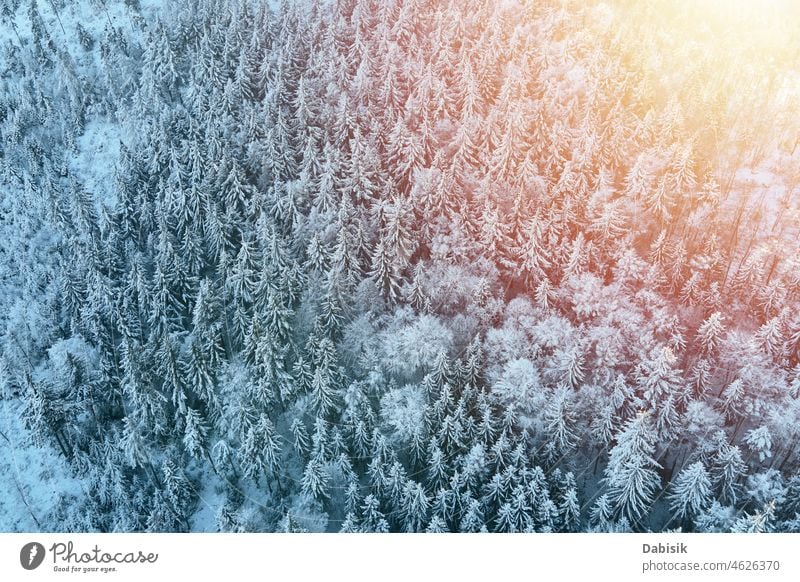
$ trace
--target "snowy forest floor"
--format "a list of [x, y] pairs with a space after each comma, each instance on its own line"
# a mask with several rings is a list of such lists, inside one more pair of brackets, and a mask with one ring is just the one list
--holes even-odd
[[32, 435], [22, 425], [20, 418], [20, 402], [0, 398], [0, 531], [61, 531], [56, 517], [62, 503], [76, 503], [84, 494], [79, 480], [74, 477], [64, 458], [48, 445], [39, 446], [34, 443]]

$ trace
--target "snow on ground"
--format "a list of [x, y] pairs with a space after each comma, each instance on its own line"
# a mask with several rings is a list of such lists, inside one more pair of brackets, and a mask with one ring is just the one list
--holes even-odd
[[791, 232], [784, 232], [783, 236], [793, 238], [796, 222], [791, 220], [786, 221], [787, 211], [797, 207], [797, 183], [792, 184], [787, 183], [786, 168], [800, 168], [800, 149], [795, 154], [791, 155], [781, 153], [776, 151], [765, 163], [769, 169], [761, 168], [752, 172], [750, 178], [755, 185], [754, 193], [758, 196], [760, 203], [758, 210], [762, 213], [764, 234], [774, 234], [775, 226], [782, 221], [785, 225], [790, 227]]
[[119, 158], [121, 135], [119, 126], [116, 122], [105, 119], [94, 119], [86, 125], [83, 135], [77, 140], [78, 152], [71, 160], [71, 171], [82, 179], [85, 189], [92, 194], [98, 204], [104, 203], [108, 208], [113, 208], [117, 202], [113, 183], [115, 167]]
[[[797, 182], [789, 183], [786, 169], [794, 167], [800, 168], [800, 148], [791, 153], [780, 151], [777, 147], [755, 166], [743, 166], [735, 171], [730, 195], [722, 203], [723, 212], [729, 216], [735, 216], [740, 211], [745, 220], [735, 246], [732, 250], [737, 261], [741, 261], [749, 248], [770, 241], [774, 245], [797, 240], [798, 232], [797, 218], [800, 214]], [[751, 240], [755, 241], [755, 245], [751, 245]]]
[[212, 474], [210, 475], [202, 475], [203, 478], [199, 486], [195, 490], [198, 500], [198, 505], [194, 513], [190, 519], [190, 532], [217, 532], [218, 528], [217, 515], [221, 507], [224, 505], [226, 498], [221, 488], [222, 482]]
[[84, 494], [79, 481], [72, 476], [71, 471], [63, 457], [57, 454], [52, 446], [39, 447], [33, 443], [29, 432], [24, 429], [20, 417], [20, 406], [18, 402], [0, 399], [0, 493], [0, 523], [2, 531], [21, 532], [44, 531], [61, 531], [60, 523], [53, 523], [52, 515], [62, 498], [81, 498]]

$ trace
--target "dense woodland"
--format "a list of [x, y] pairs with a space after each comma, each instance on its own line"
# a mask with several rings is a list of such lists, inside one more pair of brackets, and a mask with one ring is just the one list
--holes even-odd
[[[704, 20], [677, 2], [550, 0], [186, 0], [141, 4], [136, 0], [0, 0], [0, 399], [18, 405], [20, 425], [37, 443], [57, 450], [83, 485], [83, 495], [66, 497], [42, 528], [66, 531], [236, 531], [449, 532], [800, 531], [800, 289], [798, 101], [799, 20], [767, 12], [749, 15], [753, 35], [733, 34], [741, 15], [731, 10]], [[90, 135], [100, 135], [113, 155], [97, 162], [83, 155]], [[78, 4], [90, 20], [66, 18]], [[201, 511], [214, 512], [208, 524], [195, 520]]]

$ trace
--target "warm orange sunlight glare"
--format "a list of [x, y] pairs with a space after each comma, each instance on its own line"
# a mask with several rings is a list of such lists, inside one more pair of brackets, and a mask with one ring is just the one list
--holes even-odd
[[699, 132], [713, 127], [716, 144], [722, 138], [777, 141], [790, 146], [797, 143], [798, 125], [797, 120], [800, 109], [800, 2], [789, 0], [757, 1], [753, 0], [610, 0], [596, 6], [594, 26], [605, 31], [616, 30], [619, 38], [638, 38], [634, 49], [620, 42], [622, 58], [646, 80], [649, 91], [639, 102], [645, 107], [674, 104], [687, 124]]

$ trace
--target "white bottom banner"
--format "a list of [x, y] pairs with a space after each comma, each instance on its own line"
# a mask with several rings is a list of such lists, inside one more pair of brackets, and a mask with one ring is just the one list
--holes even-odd
[[0, 534], [0, 580], [16, 581], [61, 580], [105, 580], [112, 582], [151, 580], [313, 580], [328, 581], [423, 580], [592, 580], [753, 580], [800, 580], [799, 535], [791, 534], [41, 534]]

